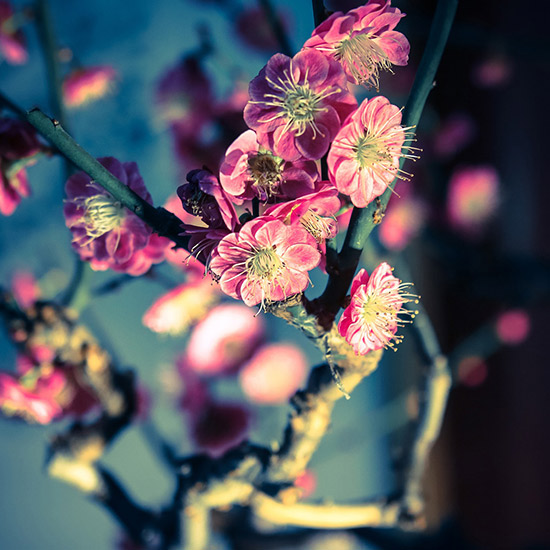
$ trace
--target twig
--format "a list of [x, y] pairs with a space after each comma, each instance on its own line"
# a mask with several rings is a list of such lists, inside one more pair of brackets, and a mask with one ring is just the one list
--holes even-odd
[[278, 42], [281, 52], [289, 57], [293, 57], [293, 49], [284, 27], [274, 8], [270, 0], [257, 0], [263, 10], [274, 35]]

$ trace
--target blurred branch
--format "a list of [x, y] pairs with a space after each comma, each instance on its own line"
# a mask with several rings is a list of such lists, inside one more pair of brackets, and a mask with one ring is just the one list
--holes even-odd
[[[363, 249], [370, 234], [376, 225], [379, 217], [374, 215], [378, 212], [383, 213], [388, 203], [397, 180], [395, 178], [386, 191], [379, 197], [380, 201], [373, 201], [366, 207], [362, 209], [354, 207], [346, 237], [338, 259], [337, 274], [331, 275], [320, 301], [326, 309], [335, 316], [338, 311], [344, 299], [354, 275]], [[458, 0], [439, 0], [424, 53], [421, 60], [409, 97], [403, 112], [403, 127], [414, 127], [418, 124], [427, 98], [434, 85], [434, 79], [443, 53], [456, 11]], [[403, 156], [400, 161], [401, 169], [405, 160]], [[406, 145], [402, 152], [407, 153]]]
[[259, 3], [265, 14], [267, 20], [279, 45], [281, 52], [289, 57], [293, 57], [293, 49], [284, 27], [280, 18], [276, 12], [270, 0], [258, 0]]

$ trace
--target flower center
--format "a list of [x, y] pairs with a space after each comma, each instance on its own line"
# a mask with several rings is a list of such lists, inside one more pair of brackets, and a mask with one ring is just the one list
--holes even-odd
[[335, 221], [333, 218], [321, 216], [309, 208], [304, 215], [300, 219], [300, 223], [320, 244], [324, 239], [335, 237]]
[[269, 152], [261, 152], [248, 158], [248, 171], [255, 187], [257, 188], [261, 200], [266, 200], [278, 193], [279, 186], [282, 181], [282, 165], [284, 161]]
[[391, 71], [391, 63], [383, 49], [379, 46], [369, 33], [361, 33], [363, 34], [350, 35], [350, 37], [343, 40], [337, 45], [334, 51], [335, 58], [342, 63], [357, 82], [361, 84], [375, 87], [378, 91], [379, 83], [379, 68]]
[[283, 262], [276, 252], [274, 248], [265, 247], [256, 250], [254, 255], [247, 259], [245, 268], [250, 278], [270, 281], [273, 280], [280, 271], [283, 266]]
[[384, 144], [378, 137], [367, 131], [360, 137], [352, 148], [356, 161], [361, 169], [364, 169], [378, 163], [390, 163], [393, 167], [393, 158], [387, 147]]
[[124, 208], [121, 203], [117, 201], [111, 196], [99, 194], [94, 196], [88, 197], [84, 201], [86, 229], [89, 236], [93, 238], [97, 238], [114, 229], [120, 226], [125, 217]]

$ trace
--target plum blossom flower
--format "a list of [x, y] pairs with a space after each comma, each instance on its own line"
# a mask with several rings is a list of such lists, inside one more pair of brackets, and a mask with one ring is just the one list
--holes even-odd
[[451, 177], [447, 198], [447, 215], [452, 226], [467, 235], [473, 237], [479, 234], [484, 224], [495, 212], [498, 206], [500, 181], [496, 170], [491, 166], [468, 166], [457, 169]]
[[[153, 264], [163, 260], [168, 241], [151, 233], [150, 228], [139, 218], [125, 207], [83, 172], [79, 172], [69, 178], [65, 187], [67, 199], [63, 208], [67, 226], [71, 231], [73, 236], [72, 245], [82, 260], [89, 261], [92, 269], [99, 270], [111, 269], [133, 275], [140, 275], [146, 272]], [[146, 201], [152, 204], [152, 199], [140, 175], [136, 164], [132, 162], [122, 163], [111, 157], [97, 159], [116, 177]]]
[[313, 31], [311, 38], [305, 42], [304, 49], [313, 48], [340, 62], [344, 69], [351, 83], [373, 86], [378, 89], [380, 69], [391, 71], [392, 65], [403, 66], [407, 64], [410, 47], [409, 43], [403, 34], [394, 30], [400, 19], [404, 16], [399, 9], [391, 7], [391, 0], [369, 0], [366, 5], [353, 9], [346, 13], [335, 12]]
[[209, 268], [219, 280], [222, 291], [235, 298], [241, 299], [249, 306], [261, 303], [262, 307], [268, 302], [279, 301], [305, 290], [309, 282], [308, 272], [319, 264], [321, 257], [315, 240], [305, 229], [295, 226], [288, 226], [278, 219], [271, 216], [261, 216], [245, 224], [238, 233], [231, 233], [222, 239], [214, 252]]
[[308, 366], [306, 358], [299, 348], [291, 344], [280, 343], [263, 346], [254, 355], [241, 369], [239, 378], [242, 389], [247, 398], [255, 403], [268, 404], [276, 404], [283, 403], [295, 393], [305, 380]]
[[26, 271], [17, 271], [12, 278], [12, 292], [13, 296], [20, 308], [25, 309], [30, 307], [41, 297], [41, 290], [33, 274]]
[[67, 107], [73, 108], [81, 106], [104, 96], [112, 89], [117, 73], [111, 66], [95, 66], [75, 69], [65, 77], [62, 86], [63, 99]]
[[456, 112], [443, 121], [434, 137], [434, 152], [441, 157], [449, 157], [459, 152], [471, 142], [477, 132], [475, 121], [468, 113]]
[[527, 338], [531, 329], [531, 320], [527, 311], [518, 308], [506, 311], [500, 314], [495, 325], [495, 329], [497, 336], [501, 342], [510, 345], [517, 345], [523, 343]]
[[404, 179], [399, 168], [400, 157], [410, 157], [402, 152], [402, 147], [407, 138], [406, 133], [407, 128], [401, 126], [401, 110], [393, 105], [384, 96], [378, 96], [368, 100], [364, 100], [358, 109], [348, 117], [332, 144], [327, 160], [330, 179], [341, 193], [348, 194], [356, 207], [364, 207], [384, 192], [396, 176]]
[[7, 216], [12, 214], [22, 198], [30, 195], [30, 189], [25, 167], [33, 164], [44, 148], [37, 138], [34, 129], [26, 123], [10, 118], [0, 118], [0, 213]]
[[181, 360], [185, 363], [187, 369], [199, 374], [209, 376], [234, 373], [252, 354], [265, 337], [265, 328], [262, 318], [253, 315], [250, 309], [240, 304], [223, 304], [215, 307], [208, 314], [194, 329], [191, 335], [187, 349]]
[[184, 333], [194, 324], [204, 317], [210, 308], [218, 301], [220, 293], [216, 286], [212, 284], [210, 277], [206, 277], [181, 284], [158, 298], [145, 313], [142, 320], [144, 325], [153, 331], [159, 333], [167, 333], [171, 335], [176, 335]]
[[22, 32], [18, 27], [16, 21], [17, 16], [14, 12], [9, 2], [0, 0], [0, 53], [8, 62], [15, 65], [23, 64], [29, 59], [24, 36]]
[[238, 137], [228, 149], [220, 169], [220, 182], [225, 191], [233, 197], [233, 202], [240, 204], [246, 200], [250, 200], [256, 197], [265, 202], [275, 196], [279, 199], [295, 198], [313, 191], [319, 178], [319, 171], [315, 162], [308, 160], [300, 160], [293, 162], [286, 161], [259, 145], [254, 131], [248, 130]]
[[348, 91], [345, 74], [338, 63], [315, 50], [311, 49], [299, 52], [292, 59], [282, 54], [275, 54], [257, 76], [251, 82], [249, 88], [250, 100], [243, 111], [246, 124], [257, 133], [258, 142], [265, 148], [273, 151], [275, 155], [289, 161], [295, 161], [301, 158], [313, 160], [319, 159], [326, 153], [344, 119], [358, 106], [354, 96]]
[[417, 302], [417, 296], [406, 292], [411, 283], [403, 283], [392, 274], [392, 268], [385, 262], [379, 265], [372, 273], [370, 277], [365, 269], [361, 269], [354, 278], [351, 287], [351, 302], [344, 310], [338, 324], [339, 332], [352, 347], [357, 355], [363, 355], [371, 351], [387, 347], [394, 348], [395, 344], [401, 341], [402, 337], [396, 335], [398, 327], [407, 321], [406, 317], [414, 317], [416, 313], [403, 308], [404, 303]]

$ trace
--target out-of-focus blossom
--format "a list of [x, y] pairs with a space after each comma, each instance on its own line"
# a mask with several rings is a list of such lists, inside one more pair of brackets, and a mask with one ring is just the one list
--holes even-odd
[[317, 477], [315, 473], [311, 470], [307, 469], [294, 480], [294, 486], [301, 490], [300, 499], [305, 499], [313, 495], [316, 489], [317, 485]]
[[[155, 263], [162, 261], [167, 244], [167, 240], [152, 234], [150, 228], [139, 218], [125, 207], [82, 171], [69, 178], [65, 187], [67, 198], [64, 207], [66, 223], [73, 235], [72, 245], [82, 260], [89, 261], [92, 268], [96, 270], [111, 269], [135, 275], [142, 275]], [[152, 200], [140, 175], [136, 163], [122, 163], [111, 157], [98, 159], [100, 163], [116, 177], [146, 201], [152, 204]]]
[[265, 328], [262, 319], [254, 314], [250, 309], [240, 304], [224, 304], [215, 307], [208, 314], [194, 329], [191, 335], [187, 349], [182, 359], [187, 369], [199, 374], [212, 376], [233, 373], [249, 358], [265, 336]]
[[264, 404], [280, 404], [288, 400], [300, 387], [305, 379], [308, 367], [306, 358], [299, 348], [291, 344], [272, 344], [261, 347], [243, 367], [240, 373], [240, 383], [246, 397], [253, 402]]
[[483, 358], [476, 356], [467, 356], [460, 361], [457, 368], [458, 378], [462, 384], [471, 387], [475, 387], [481, 385], [486, 379], [488, 375], [488, 368]]
[[72, 108], [79, 107], [102, 97], [103, 97], [111, 91], [117, 75], [116, 71], [110, 66], [95, 66], [75, 69], [64, 78], [62, 86], [63, 99], [66, 106]]
[[0, 0], [0, 54], [5, 58], [7, 62], [16, 65], [25, 63], [28, 58], [28, 54], [24, 35], [17, 25], [17, 14], [14, 13], [10, 3], [7, 1]]
[[397, 329], [410, 317], [414, 317], [415, 313], [403, 307], [405, 303], [416, 301], [417, 296], [407, 293], [410, 283], [403, 283], [392, 274], [392, 268], [385, 262], [379, 265], [372, 273], [370, 277], [364, 268], [360, 270], [354, 278], [351, 287], [351, 303], [344, 311], [338, 324], [339, 332], [352, 347], [357, 355], [363, 355], [371, 351], [388, 347], [392, 348], [401, 341], [402, 337], [396, 335]]
[[531, 329], [531, 322], [529, 314], [524, 309], [512, 309], [500, 314], [495, 327], [498, 338], [504, 343], [510, 345], [517, 345], [523, 343], [527, 338]]
[[283, 300], [304, 290], [309, 284], [308, 272], [319, 264], [321, 256], [317, 248], [317, 241], [304, 229], [297, 226], [288, 226], [279, 220], [270, 216], [262, 216], [246, 223], [238, 233], [232, 233], [222, 239], [213, 253], [210, 269], [218, 277], [222, 291], [235, 298], [241, 299], [249, 306], [261, 303]]
[[[272, 53], [278, 50], [280, 46], [273, 29], [266, 15], [265, 10], [257, 6], [249, 6], [240, 11], [235, 21], [235, 29], [238, 37], [248, 46], [264, 53]], [[289, 34], [289, 14], [285, 10], [284, 12], [277, 10], [275, 16], [281, 25], [284, 32]]]
[[12, 278], [12, 293], [18, 305], [23, 309], [30, 307], [34, 304], [41, 294], [40, 288], [34, 276], [30, 272], [24, 271], [17, 271]]
[[407, 245], [419, 232], [424, 225], [427, 213], [427, 205], [419, 198], [412, 196], [407, 185], [402, 193], [401, 188], [399, 191], [399, 197], [394, 197], [390, 202], [386, 211], [383, 221], [379, 227], [379, 238], [383, 245], [390, 250], [397, 251], [403, 250]]
[[465, 113], [454, 113], [444, 120], [434, 136], [434, 152], [441, 157], [449, 157], [459, 152], [472, 141], [475, 135], [477, 130], [475, 122], [471, 116]]
[[489, 56], [483, 59], [475, 65], [472, 71], [472, 80], [474, 84], [481, 88], [495, 88], [505, 86], [511, 79], [513, 75], [513, 67], [509, 58], [502, 54], [498, 54]]
[[294, 162], [285, 161], [259, 145], [254, 131], [248, 130], [236, 139], [228, 149], [220, 170], [220, 182], [225, 191], [233, 197], [233, 201], [237, 204], [257, 197], [264, 202], [275, 196], [279, 199], [294, 198], [310, 193], [315, 189], [315, 184], [319, 177], [318, 167], [314, 161], [303, 160]]
[[495, 212], [498, 206], [500, 181], [496, 170], [491, 166], [468, 166], [456, 169], [450, 180], [447, 198], [447, 212], [449, 221], [453, 227], [469, 236], [478, 236], [484, 224]]
[[406, 129], [400, 125], [402, 116], [399, 108], [393, 105], [384, 96], [378, 96], [368, 100], [364, 100], [358, 109], [347, 119], [333, 142], [327, 159], [330, 179], [342, 193], [349, 195], [354, 205], [358, 207], [364, 207], [383, 193], [395, 177], [400, 177], [399, 162], [403, 155], [402, 148], [406, 138]]
[[220, 294], [210, 277], [206, 276], [202, 279], [195, 279], [190, 282], [179, 285], [156, 300], [143, 316], [143, 324], [154, 332], [175, 335], [187, 332], [191, 326], [203, 318], [211, 307], [219, 300]]
[[251, 81], [249, 89], [250, 99], [244, 110], [244, 119], [248, 126], [256, 131], [258, 141], [263, 147], [272, 151], [278, 156], [289, 161], [295, 161], [301, 158], [313, 160], [320, 159], [328, 150], [330, 143], [336, 135], [344, 120], [357, 106], [355, 98], [347, 89], [346, 76], [338, 63], [315, 50], [310, 49], [299, 52], [292, 59], [282, 54], [275, 54], [257, 76]]
[[28, 124], [12, 118], [0, 118], [0, 213], [4, 215], [11, 215], [23, 197], [29, 197], [30, 191], [25, 167], [33, 164], [36, 160], [37, 156], [44, 148], [37, 138], [34, 129]]
[[394, 30], [400, 19], [404, 16], [399, 9], [391, 7], [389, 0], [370, 0], [367, 4], [345, 13], [335, 12], [313, 31], [311, 38], [306, 41], [303, 48], [313, 48], [338, 61], [342, 64], [351, 83], [364, 84], [378, 88], [379, 70], [391, 70], [392, 65], [407, 65], [410, 46], [408, 41], [403, 34]]

